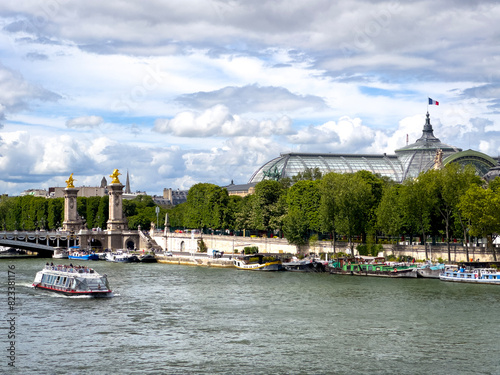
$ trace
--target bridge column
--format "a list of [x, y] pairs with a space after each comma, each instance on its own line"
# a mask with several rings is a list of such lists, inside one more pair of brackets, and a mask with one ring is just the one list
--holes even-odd
[[71, 232], [77, 232], [82, 226], [82, 221], [79, 219], [77, 211], [77, 194], [79, 189], [72, 187], [68, 187], [64, 189], [64, 197], [65, 201], [64, 208], [64, 215], [63, 230]]
[[124, 185], [121, 184], [118, 178], [118, 170], [115, 170], [112, 175], [109, 176], [113, 178], [111, 182], [108, 186], [109, 202], [109, 218], [107, 222], [107, 249], [118, 249], [123, 248], [123, 231], [127, 229], [126, 219], [124, 219], [122, 201], [123, 189]]

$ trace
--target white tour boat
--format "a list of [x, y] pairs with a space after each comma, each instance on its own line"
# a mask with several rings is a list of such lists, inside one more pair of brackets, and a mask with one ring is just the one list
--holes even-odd
[[492, 268], [487, 268], [467, 269], [462, 268], [458, 269], [447, 269], [442, 272], [439, 277], [441, 281], [463, 282], [483, 284], [495, 284], [500, 285], [500, 271], [496, 269]]
[[92, 269], [84, 266], [52, 265], [47, 264], [43, 270], [38, 272], [33, 283], [33, 287], [57, 292], [68, 295], [86, 295], [103, 296], [112, 292], [109, 287], [107, 275], [100, 275]]
[[69, 255], [69, 251], [67, 249], [61, 248], [55, 248], [52, 258], [57, 259], [68, 259]]

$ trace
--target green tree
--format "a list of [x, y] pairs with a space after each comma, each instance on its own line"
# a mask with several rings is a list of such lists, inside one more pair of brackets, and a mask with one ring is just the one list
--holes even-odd
[[51, 198], [48, 202], [47, 226], [49, 230], [54, 230], [61, 226], [64, 220], [64, 198]]
[[352, 251], [354, 247], [353, 237], [366, 232], [368, 224], [367, 220], [371, 212], [374, 199], [371, 187], [362, 177], [356, 174], [341, 174], [337, 176], [332, 192], [335, 209], [335, 213], [334, 224], [337, 232], [346, 235]]
[[283, 229], [285, 236], [289, 242], [298, 246], [303, 245], [308, 242], [309, 235], [311, 231], [320, 231], [320, 215], [319, 211], [320, 205], [320, 196], [319, 181], [303, 180], [293, 185], [286, 194], [286, 201], [288, 209], [288, 213], [285, 217]]
[[420, 232], [424, 245], [426, 258], [428, 258], [427, 243], [426, 239], [428, 233], [431, 229], [432, 218], [433, 212], [437, 203], [436, 184], [433, 173], [422, 173], [415, 179], [408, 179], [404, 181], [400, 192], [400, 196], [402, 200], [400, 206], [403, 211], [403, 219], [406, 226], [411, 232], [416, 231]]
[[86, 207], [86, 211], [85, 215], [86, 223], [87, 228], [90, 229], [98, 227], [97, 218], [97, 214], [99, 210], [99, 206], [101, 201], [101, 197], [97, 196], [93, 197], [89, 197], [87, 198]]
[[94, 221], [94, 222], [98, 228], [105, 229], [107, 228], [107, 222], [109, 218], [109, 197], [107, 194], [106, 196], [100, 197], [100, 199], [96, 217]]
[[474, 166], [470, 165], [463, 167], [457, 163], [449, 163], [440, 171], [428, 172], [431, 176], [437, 180], [437, 195], [436, 208], [440, 214], [445, 225], [445, 232], [448, 256], [448, 261], [451, 262], [450, 235], [450, 230], [453, 225], [452, 219], [456, 218], [462, 227], [467, 259], [469, 259], [466, 230], [467, 226], [463, 218], [459, 209], [460, 199], [472, 185], [480, 185], [481, 181], [480, 177], [476, 175]]
[[387, 186], [382, 196], [380, 203], [376, 210], [377, 222], [377, 226], [384, 234], [394, 237], [399, 237], [403, 229], [403, 210], [401, 206], [400, 191], [401, 185], [396, 184]]
[[470, 220], [470, 234], [474, 236], [487, 238], [487, 248], [493, 255], [495, 261], [497, 260], [495, 248], [493, 242], [500, 232], [500, 193], [494, 191], [489, 188], [485, 189], [474, 184], [460, 199], [459, 207], [464, 218]]
[[226, 209], [228, 200], [228, 195], [227, 190], [216, 185], [205, 183], [200, 183], [191, 187], [188, 193], [186, 205], [186, 209], [184, 218], [186, 226], [192, 228], [220, 228], [225, 222]]
[[333, 248], [334, 252], [336, 251], [336, 233], [335, 222], [336, 210], [334, 194], [337, 179], [340, 178], [340, 174], [331, 172], [325, 175], [320, 182], [319, 186], [320, 194], [320, 210], [319, 208], [321, 231], [324, 232], [332, 233]]
[[256, 184], [251, 215], [251, 224], [253, 229], [262, 230], [267, 230], [280, 229], [280, 225], [279, 221], [273, 220], [278, 216], [283, 213], [283, 201], [279, 199], [284, 193], [282, 186], [278, 181], [270, 180], [265, 180]]

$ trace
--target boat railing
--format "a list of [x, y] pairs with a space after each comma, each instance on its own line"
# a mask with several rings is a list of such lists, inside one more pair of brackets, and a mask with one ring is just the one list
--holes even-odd
[[51, 270], [55, 271], [71, 273], [88, 274], [94, 274], [95, 272], [93, 269], [85, 266], [78, 266], [58, 265], [46, 265], [45, 268], [47, 270]]

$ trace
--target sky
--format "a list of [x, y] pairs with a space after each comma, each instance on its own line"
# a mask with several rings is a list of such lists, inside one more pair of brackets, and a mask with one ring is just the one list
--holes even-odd
[[[165, 188], [186, 190], [200, 181], [224, 186], [247, 183], [254, 171], [283, 152], [389, 154], [420, 137], [428, 110], [435, 134], [442, 142], [464, 149], [473, 149], [497, 158], [500, 153], [500, 21], [500, 2], [441, 1], [279, 0], [162, 0], [137, 1], [1, 0], [0, 5], [0, 194], [18, 195], [24, 190], [63, 186], [72, 172], [76, 186], [97, 186], [117, 168], [124, 178], [128, 170], [132, 190], [160, 196]], [[440, 103], [428, 106], [429, 97]]]

